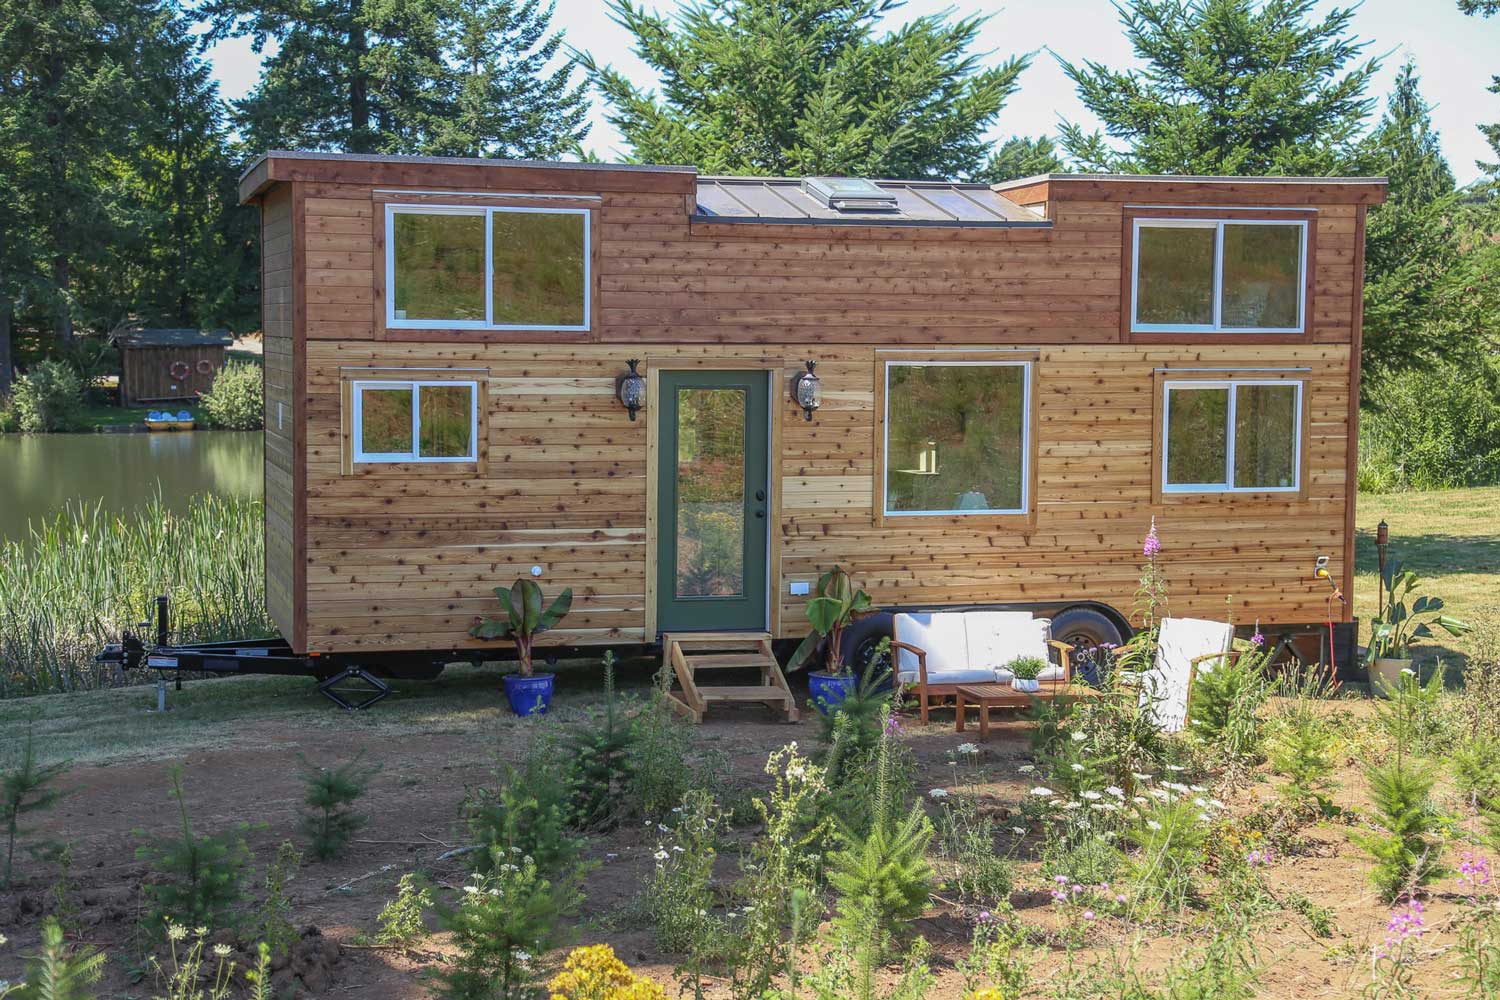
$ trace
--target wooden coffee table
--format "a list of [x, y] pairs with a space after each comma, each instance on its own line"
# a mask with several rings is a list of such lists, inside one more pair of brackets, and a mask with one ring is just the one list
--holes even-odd
[[979, 709], [980, 740], [988, 740], [990, 721], [989, 713], [992, 708], [1025, 708], [1040, 696], [1052, 697], [1058, 685], [1043, 681], [1041, 691], [1031, 694], [1018, 691], [1007, 683], [980, 683], [959, 685], [956, 690], [956, 732], [963, 732], [965, 727], [966, 705], [972, 704]]

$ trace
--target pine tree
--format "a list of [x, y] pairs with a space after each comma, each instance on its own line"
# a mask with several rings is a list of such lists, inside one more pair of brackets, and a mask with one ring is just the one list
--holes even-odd
[[[243, 823], [219, 835], [203, 836], [194, 831], [186, 805], [180, 766], [171, 772], [171, 795], [178, 802], [180, 830], [174, 838], [152, 838], [137, 849], [137, 857], [155, 871], [155, 877], [141, 886], [150, 904], [146, 929], [157, 936], [165, 932], [168, 920], [189, 927], [223, 928], [235, 922], [234, 909], [242, 899], [242, 873], [250, 855], [243, 837], [250, 827]], [[145, 838], [144, 831], [136, 830], [136, 836]]]
[[946, 13], [917, 18], [884, 35], [876, 35], [877, 22], [900, 5], [894, 0], [731, 0], [687, 5], [670, 19], [629, 0], [609, 0], [612, 17], [634, 36], [636, 53], [661, 77], [660, 95], [638, 87], [623, 74], [588, 53], [581, 60], [611, 107], [607, 114], [642, 162], [691, 164], [710, 173], [795, 176], [824, 174], [911, 178], [972, 176], [982, 168], [989, 147], [983, 136], [1013, 92], [1028, 58], [1011, 58], [992, 68], [980, 68], [980, 57], [970, 51], [985, 18], [950, 19]]
[[68, 769], [70, 763], [64, 762], [41, 766], [37, 759], [34, 736], [34, 720], [28, 722], [27, 734], [19, 760], [14, 768], [0, 775], [0, 822], [5, 823], [6, 849], [3, 877], [0, 884], [9, 886], [13, 872], [13, 859], [16, 840], [20, 832], [19, 820], [23, 815], [48, 808], [64, 795], [64, 791], [51, 786], [53, 781]]
[[311, 766], [303, 759], [304, 806], [300, 828], [309, 841], [310, 853], [319, 860], [326, 861], [339, 856], [357, 831], [366, 824], [367, 818], [353, 809], [353, 804], [364, 795], [372, 778], [380, 767], [361, 767], [362, 755], [331, 769]]
[[41, 952], [27, 960], [25, 980], [14, 992], [6, 991], [5, 996], [20, 1000], [92, 1000], [93, 994], [86, 990], [101, 978], [106, 956], [87, 947], [74, 950], [66, 945], [62, 928], [56, 919], [49, 917], [42, 924]]
[[[1495, 155], [1496, 162], [1477, 161], [1477, 165], [1500, 181], [1500, 121], [1492, 124], [1482, 124], [1478, 126]], [[1500, 13], [1500, 0], [1458, 0], [1459, 9], [1464, 13], [1473, 16], [1489, 17]], [[1494, 75], [1488, 92], [1500, 95], [1500, 75]]]
[[[1144, 69], [1120, 71], [1092, 61], [1062, 64], [1086, 107], [1103, 121], [1104, 133], [1087, 134], [1074, 122], [1060, 130], [1064, 149], [1086, 169], [1108, 172], [1225, 175], [1316, 175], [1336, 172], [1374, 103], [1363, 95], [1378, 61], [1357, 62], [1366, 44], [1348, 35], [1355, 8], [1332, 8], [1319, 20], [1312, 19], [1316, 0], [1131, 0], [1119, 8], [1127, 37]], [[1117, 151], [1105, 137], [1125, 144]]]
[[1067, 172], [1067, 168], [1053, 140], [1046, 136], [1035, 137], [1015, 136], [1008, 140], [992, 153], [984, 168], [976, 175], [975, 179], [991, 184], [1043, 174]]

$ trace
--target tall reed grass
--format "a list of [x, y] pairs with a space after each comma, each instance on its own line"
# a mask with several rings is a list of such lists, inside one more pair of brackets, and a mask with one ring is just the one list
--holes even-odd
[[261, 500], [207, 495], [193, 499], [186, 512], [173, 513], [158, 499], [123, 517], [104, 511], [101, 504], [71, 506], [51, 520], [31, 527], [29, 538], [0, 545], [0, 698], [86, 689], [120, 683], [112, 667], [102, 668], [92, 660], [104, 643], [119, 640], [121, 631], [153, 617], [153, 598], [164, 593], [171, 599], [174, 642], [274, 635], [265, 607], [263, 577], [264, 551]]

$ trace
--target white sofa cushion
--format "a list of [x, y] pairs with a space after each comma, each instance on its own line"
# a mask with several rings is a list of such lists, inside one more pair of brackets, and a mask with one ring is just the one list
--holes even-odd
[[1039, 672], [1037, 679], [1041, 681], [1056, 681], [1064, 679], [1065, 674], [1062, 667], [1053, 665], [1045, 668]]
[[[947, 684], [963, 684], [994, 683], [999, 681], [996, 670], [979, 667], [948, 670], [935, 673], [929, 670], [927, 680], [930, 685]], [[919, 679], [914, 672], [910, 678], [902, 677], [901, 681], [914, 683]]]
[[974, 666], [983, 666], [996, 670], [1007, 667], [1013, 660], [1025, 656], [1047, 660], [1046, 632], [1048, 620], [1034, 618], [1027, 612], [974, 611], [963, 614], [970, 660]]
[[[992, 665], [984, 678], [966, 677], [961, 681], [936, 681], [935, 675], [969, 671], [970, 667], [963, 613], [899, 613], [894, 618], [894, 638], [922, 649], [926, 652], [926, 666], [929, 683], [958, 683], [994, 677]], [[915, 683], [919, 678], [917, 657], [909, 651], [897, 649], [896, 672], [898, 680], [905, 683]]]

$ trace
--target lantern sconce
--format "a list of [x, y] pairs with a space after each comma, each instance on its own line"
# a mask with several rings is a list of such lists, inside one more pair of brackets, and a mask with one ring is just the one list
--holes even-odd
[[629, 359], [627, 363], [629, 370], [616, 378], [616, 395], [622, 405], [627, 409], [630, 419], [634, 421], [639, 410], [645, 407], [646, 399], [646, 379], [636, 370], [640, 359]]
[[806, 370], [797, 374], [792, 380], [791, 389], [792, 400], [803, 409], [807, 421], [812, 422], [814, 412], [821, 406], [821, 382], [814, 372], [817, 362], [808, 359], [805, 363]]

